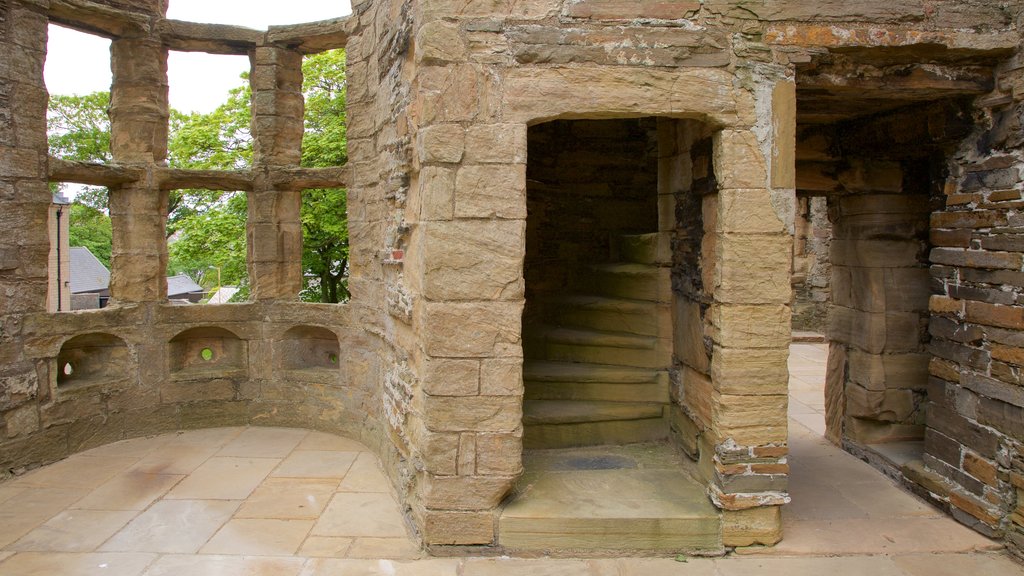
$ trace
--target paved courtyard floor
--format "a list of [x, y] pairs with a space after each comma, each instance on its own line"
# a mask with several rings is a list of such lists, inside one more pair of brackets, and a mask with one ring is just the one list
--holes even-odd
[[224, 428], [185, 432], [120, 442], [85, 452], [0, 485], [0, 575], [215, 576], [357, 576], [361, 575], [482, 576], [511, 574], [588, 576], [733, 575], [1007, 576], [1024, 573], [1024, 566], [1011, 561], [998, 544], [974, 533], [898, 487], [875, 470], [824, 442], [822, 385], [826, 350], [823, 344], [793, 344], [791, 359], [791, 504], [784, 509], [785, 540], [774, 548], [742, 550], [725, 558], [613, 558], [592, 559], [428, 558], [410, 540], [397, 504], [373, 454], [355, 441], [323, 433], [281, 428]]

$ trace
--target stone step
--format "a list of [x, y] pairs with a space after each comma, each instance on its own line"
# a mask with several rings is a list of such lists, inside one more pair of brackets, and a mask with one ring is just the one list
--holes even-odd
[[524, 404], [524, 446], [528, 448], [553, 448], [635, 443], [661, 440], [667, 437], [667, 426], [663, 415], [665, 403], [627, 402], [614, 402], [583, 400], [526, 400]]
[[667, 266], [672, 264], [671, 237], [668, 233], [647, 233], [649, 234], [622, 235], [613, 239], [615, 250], [619, 259], [624, 262]]
[[618, 331], [641, 335], [667, 337], [671, 337], [671, 308], [669, 304], [639, 300], [587, 295], [571, 295], [555, 299], [551, 303], [555, 319], [560, 325], [607, 331]]
[[521, 479], [513, 496], [499, 518], [499, 545], [510, 550], [550, 552], [585, 550], [591, 553], [602, 550], [619, 552], [634, 551], [670, 553], [718, 553], [722, 551], [720, 516], [705, 494], [704, 488], [687, 472], [694, 464], [681, 462], [668, 445], [642, 444], [630, 446], [590, 448], [566, 450], [528, 450], [523, 454], [528, 471]]
[[523, 412], [523, 425], [542, 424], [559, 424], [589, 422], [598, 422], [658, 418], [662, 416], [664, 403], [629, 403], [586, 401], [524, 401]]
[[588, 400], [618, 402], [669, 402], [669, 379], [667, 371], [650, 369], [582, 363], [528, 361], [524, 365], [525, 400]]
[[596, 294], [613, 297], [664, 303], [671, 303], [671, 268], [633, 263], [614, 263], [591, 266], [590, 270], [591, 276], [590, 286]]
[[625, 333], [562, 327], [535, 326], [527, 328], [524, 338], [524, 352], [528, 358], [552, 361], [586, 363], [660, 369], [667, 367], [671, 361], [671, 339]]

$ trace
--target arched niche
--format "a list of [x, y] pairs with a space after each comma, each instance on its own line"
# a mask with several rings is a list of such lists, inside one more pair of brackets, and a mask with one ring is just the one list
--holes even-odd
[[244, 375], [247, 368], [247, 343], [228, 329], [217, 327], [198, 327], [183, 331], [170, 340], [168, 348], [170, 373], [176, 378], [211, 377], [231, 377]]
[[61, 348], [57, 358], [57, 383], [58, 389], [76, 388], [93, 384], [106, 384], [127, 379], [131, 371], [131, 357], [126, 343], [119, 337], [104, 333], [89, 333], [76, 336], [66, 341]]
[[312, 326], [296, 326], [286, 331], [275, 344], [276, 366], [288, 378], [298, 379], [332, 377], [338, 373], [340, 366], [340, 347], [337, 334], [327, 328]]

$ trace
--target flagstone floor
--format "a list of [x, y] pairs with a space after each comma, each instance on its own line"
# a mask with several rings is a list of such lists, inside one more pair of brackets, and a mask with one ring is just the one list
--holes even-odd
[[375, 456], [358, 442], [324, 433], [282, 428], [223, 428], [184, 432], [125, 441], [88, 451], [0, 484], [0, 576], [63, 575], [152, 576], [257, 576], [384, 575], [414, 576], [567, 575], [805, 575], [940, 576], [1024, 574], [1024, 568], [1001, 551], [1000, 545], [964, 527], [900, 488], [864, 463], [828, 444], [821, 436], [824, 427], [822, 387], [826, 350], [824, 344], [798, 343], [792, 346], [790, 407], [791, 491], [793, 502], [784, 509], [785, 539], [775, 548], [742, 550], [723, 558], [607, 558], [597, 559], [429, 558], [414, 543]]

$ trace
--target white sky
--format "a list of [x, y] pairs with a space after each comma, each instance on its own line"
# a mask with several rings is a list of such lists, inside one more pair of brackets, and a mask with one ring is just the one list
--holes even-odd
[[[231, 24], [264, 30], [269, 25], [300, 23], [339, 17], [351, 13], [349, 0], [170, 0], [167, 18], [186, 21]], [[51, 25], [45, 72], [47, 88], [51, 94], [83, 94], [110, 89], [109, 40]], [[203, 53], [170, 52], [168, 67], [171, 107], [184, 111], [210, 112], [226, 99], [227, 92], [241, 83], [239, 75], [249, 69], [248, 57], [242, 56], [211, 55]]]

